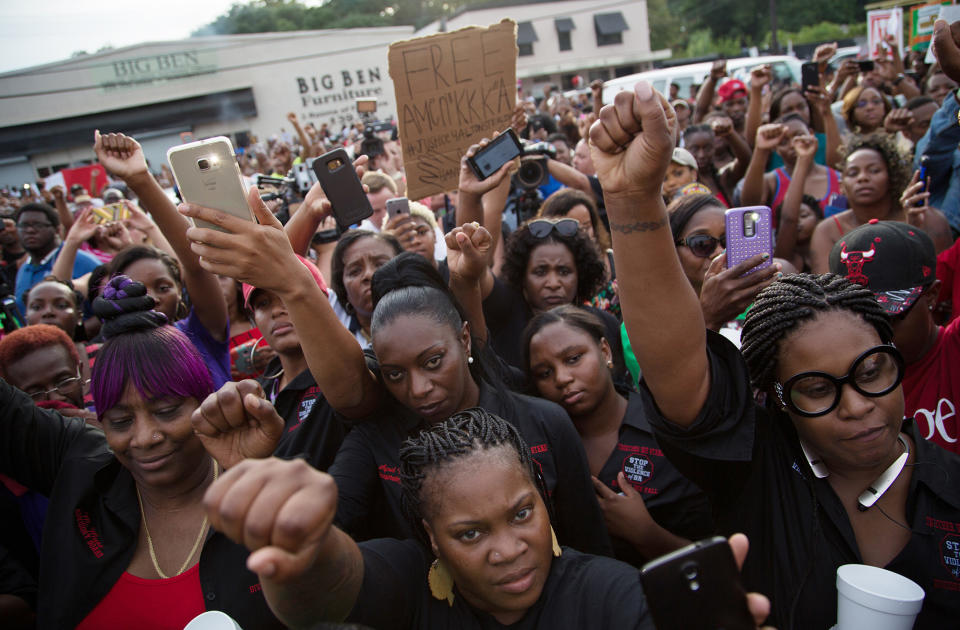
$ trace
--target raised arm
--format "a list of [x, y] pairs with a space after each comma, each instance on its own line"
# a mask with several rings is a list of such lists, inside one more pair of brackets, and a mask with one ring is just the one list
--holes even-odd
[[207, 489], [204, 502], [211, 525], [251, 551], [246, 567], [258, 574], [265, 598], [277, 618], [291, 628], [311, 628], [323, 621], [342, 621], [350, 612], [359, 595], [363, 578], [363, 559], [359, 548], [348, 535], [332, 525], [337, 503], [337, 488], [331, 476], [314, 469], [302, 460], [245, 460], [226, 472]]
[[677, 129], [676, 114], [663, 96], [656, 92], [648, 82], [640, 81], [631, 92], [618, 92], [613, 104], [605, 106], [590, 131], [592, 157], [602, 186], [612, 235], [615, 263], [618, 273], [618, 290], [627, 331], [646, 383], [665, 417], [679, 424], [689, 424], [696, 418], [708, 395], [710, 384], [704, 321], [699, 301], [682, 269], [676, 252], [660, 190], [675, 144]]
[[747, 169], [741, 194], [741, 203], [745, 206], [758, 205], [768, 202], [768, 193], [764, 177], [766, 165], [774, 148], [778, 146], [786, 130], [784, 126], [779, 124], [767, 124], [760, 127], [757, 131], [753, 152]]
[[694, 111], [693, 124], [701, 123], [706, 115], [711, 111], [717, 85], [720, 79], [726, 75], [726, 61], [721, 59], [714, 62], [709, 75], [701, 86], [697, 96], [695, 113]]
[[797, 240], [800, 208], [804, 192], [804, 186], [811, 167], [813, 163], [818, 144], [816, 137], [811, 135], [793, 137], [792, 144], [797, 154], [797, 159], [792, 178], [779, 213], [774, 256], [792, 262], [796, 248]]
[[752, 157], [751, 149], [744, 138], [735, 130], [731, 119], [724, 117], [711, 120], [711, 127], [715, 135], [726, 140], [735, 158], [733, 162], [722, 169], [720, 175], [724, 185], [732, 191], [740, 179], [744, 176]]
[[768, 85], [772, 77], [772, 71], [769, 63], [752, 68], [749, 80], [750, 92], [748, 109], [745, 121], [744, 136], [751, 149], [753, 148], [757, 130], [763, 122], [763, 88]]
[[382, 389], [367, 367], [362, 349], [353, 336], [341, 323], [307, 268], [299, 262], [280, 223], [264, 205], [256, 189], [250, 189], [247, 199], [259, 224], [243, 220], [219, 211], [183, 203], [179, 209], [184, 215], [209, 222], [224, 228], [227, 232], [195, 227], [190, 228], [186, 234], [202, 266], [212, 273], [231, 277], [259, 288], [272, 291], [282, 298], [296, 329], [310, 370], [330, 405], [340, 413], [351, 418], [366, 417], [378, 408]]
[[97, 231], [97, 224], [91, 208], [87, 208], [79, 213], [65, 237], [64, 242], [51, 270], [51, 274], [60, 280], [66, 282], [71, 282], [77, 252], [85, 241], [92, 237]]
[[201, 266], [197, 255], [193, 253], [186, 235], [189, 222], [177, 212], [176, 207], [149, 171], [140, 145], [134, 139], [123, 134], [112, 133], [102, 136], [98, 129], [95, 133], [94, 150], [100, 163], [112, 173], [123, 179], [139, 198], [141, 206], [149, 212], [175, 252], [180, 262], [184, 281], [198, 319], [214, 339], [224, 342], [228, 334], [228, 317], [226, 303], [216, 277]]
[[287, 118], [294, 128], [298, 136], [302, 149], [302, 153], [300, 157], [304, 160], [314, 156], [313, 153], [313, 143], [305, 131], [300, 124], [296, 113], [292, 112], [287, 114]]

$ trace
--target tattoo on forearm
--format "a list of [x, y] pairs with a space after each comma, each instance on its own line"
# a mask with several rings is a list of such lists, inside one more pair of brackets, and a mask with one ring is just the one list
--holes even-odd
[[662, 227], [668, 223], [665, 217], [655, 221], [639, 221], [634, 223], [622, 224], [618, 224], [611, 221], [609, 225], [611, 230], [625, 234], [630, 234], [636, 232], [645, 232], [654, 231]]

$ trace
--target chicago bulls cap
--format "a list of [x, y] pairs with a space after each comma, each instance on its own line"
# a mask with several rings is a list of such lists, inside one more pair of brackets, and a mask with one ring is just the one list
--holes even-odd
[[904, 223], [872, 219], [866, 224], [842, 236], [832, 249], [829, 258], [829, 266], [831, 273], [845, 276], [850, 280], [864, 285], [872, 291], [888, 315], [895, 316], [906, 311], [936, 278], [936, 253], [931, 239], [921, 230]]

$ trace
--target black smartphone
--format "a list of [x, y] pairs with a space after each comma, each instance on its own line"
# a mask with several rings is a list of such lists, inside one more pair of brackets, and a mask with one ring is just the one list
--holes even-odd
[[483, 180], [497, 172], [504, 164], [514, 159], [522, 154], [523, 148], [513, 129], [507, 129], [474, 155], [467, 160], [469, 165], [479, 180]]
[[315, 159], [312, 166], [319, 182], [332, 207], [332, 212], [339, 229], [345, 231], [351, 226], [372, 215], [373, 211], [346, 150], [338, 148]]
[[859, 71], [862, 73], [870, 72], [874, 70], [874, 60], [861, 60], [856, 63], [858, 63]]
[[[927, 186], [929, 155], [923, 154], [919, 162], [920, 167], [918, 180], [922, 185], [918, 192], [921, 193], [926, 192]], [[916, 207], [922, 207], [925, 203], [922, 201], [916, 203]]]
[[815, 62], [806, 62], [801, 65], [801, 75], [802, 91], [805, 95], [808, 87], [819, 87], [820, 83], [819, 70], [819, 65]]
[[745, 591], [740, 582], [740, 575], [727, 540], [722, 537], [712, 537], [692, 544], [647, 563], [641, 568], [641, 580], [655, 627], [660, 630], [754, 630], [756, 626], [747, 604]]

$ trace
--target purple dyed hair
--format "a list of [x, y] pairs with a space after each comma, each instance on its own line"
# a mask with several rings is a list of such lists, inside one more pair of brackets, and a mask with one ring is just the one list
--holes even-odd
[[148, 400], [170, 396], [196, 399], [198, 403], [215, 390], [210, 372], [199, 353], [183, 332], [167, 324], [157, 328], [125, 333], [109, 339], [98, 352], [91, 376], [91, 390], [99, 417], [119, 403], [127, 386], [131, 383], [139, 394]]

